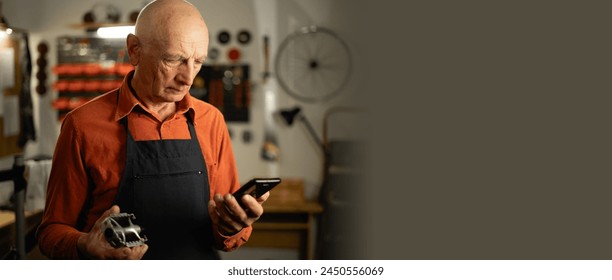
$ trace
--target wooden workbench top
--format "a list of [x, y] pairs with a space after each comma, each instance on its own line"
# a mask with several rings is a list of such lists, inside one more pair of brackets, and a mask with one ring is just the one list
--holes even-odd
[[[1, 228], [14, 223], [15, 221], [15, 215], [13, 211], [0, 211], [0, 228]], [[33, 211], [26, 211], [25, 215], [26, 217], [27, 218], [41, 213], [43, 211], [41, 210], [37, 210]]]

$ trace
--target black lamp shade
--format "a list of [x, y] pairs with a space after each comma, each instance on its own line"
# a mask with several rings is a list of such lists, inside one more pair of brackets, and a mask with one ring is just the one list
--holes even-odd
[[290, 126], [292, 125], [294, 121], [296, 116], [298, 115], [301, 110], [302, 109], [298, 106], [297, 106], [292, 109], [282, 110], [281, 109], [280, 113], [283, 118], [288, 125]]

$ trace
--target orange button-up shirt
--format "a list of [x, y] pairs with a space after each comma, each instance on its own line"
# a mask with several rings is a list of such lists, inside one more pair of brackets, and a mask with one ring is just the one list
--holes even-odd
[[[126, 160], [126, 131], [120, 120], [127, 116], [129, 129], [135, 140], [190, 139], [185, 113], [191, 115], [200, 145], [207, 167], [211, 199], [215, 193], [225, 194], [232, 192], [239, 188], [239, 179], [227, 127], [222, 114], [214, 107], [187, 94], [184, 99], [177, 104], [177, 112], [164, 121], [160, 120], [146, 108], [140, 102], [131, 91], [128, 82], [133, 74], [133, 71], [124, 80], [120, 88], [100, 96], [67, 114], [63, 122], [53, 157], [52, 168], [49, 179], [44, 215], [37, 232], [39, 246], [42, 252], [50, 258], [75, 259], [79, 257], [77, 251], [77, 241], [80, 235], [89, 232], [102, 213], [111, 207], [118, 190]], [[245, 228], [234, 236], [222, 236], [213, 224], [216, 248], [226, 251], [236, 249], [247, 241], [252, 231], [251, 227]]]

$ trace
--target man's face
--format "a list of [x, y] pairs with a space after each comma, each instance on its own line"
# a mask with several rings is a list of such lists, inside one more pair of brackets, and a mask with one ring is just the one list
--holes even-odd
[[200, 32], [185, 30], [177, 30], [162, 40], [152, 40], [143, 44], [141, 51], [141, 59], [137, 69], [138, 75], [143, 81], [144, 86], [149, 90], [137, 93], [147, 96], [151, 100], [155, 102], [178, 102], [187, 94], [195, 77], [199, 71], [207, 55], [208, 43], [208, 38]]

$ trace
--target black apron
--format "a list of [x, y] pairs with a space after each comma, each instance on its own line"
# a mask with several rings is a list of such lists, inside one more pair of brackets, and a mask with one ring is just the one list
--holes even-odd
[[186, 114], [191, 139], [183, 140], [168, 140], [134, 141], [127, 124], [127, 117], [122, 118], [122, 122], [126, 129], [126, 165], [115, 201], [123, 213], [133, 213], [136, 218], [135, 223], [142, 227], [143, 233], [148, 239], [147, 243], [149, 247], [143, 259], [220, 259], [213, 245], [212, 225], [207, 207], [210, 196], [207, 170], [191, 118]]

